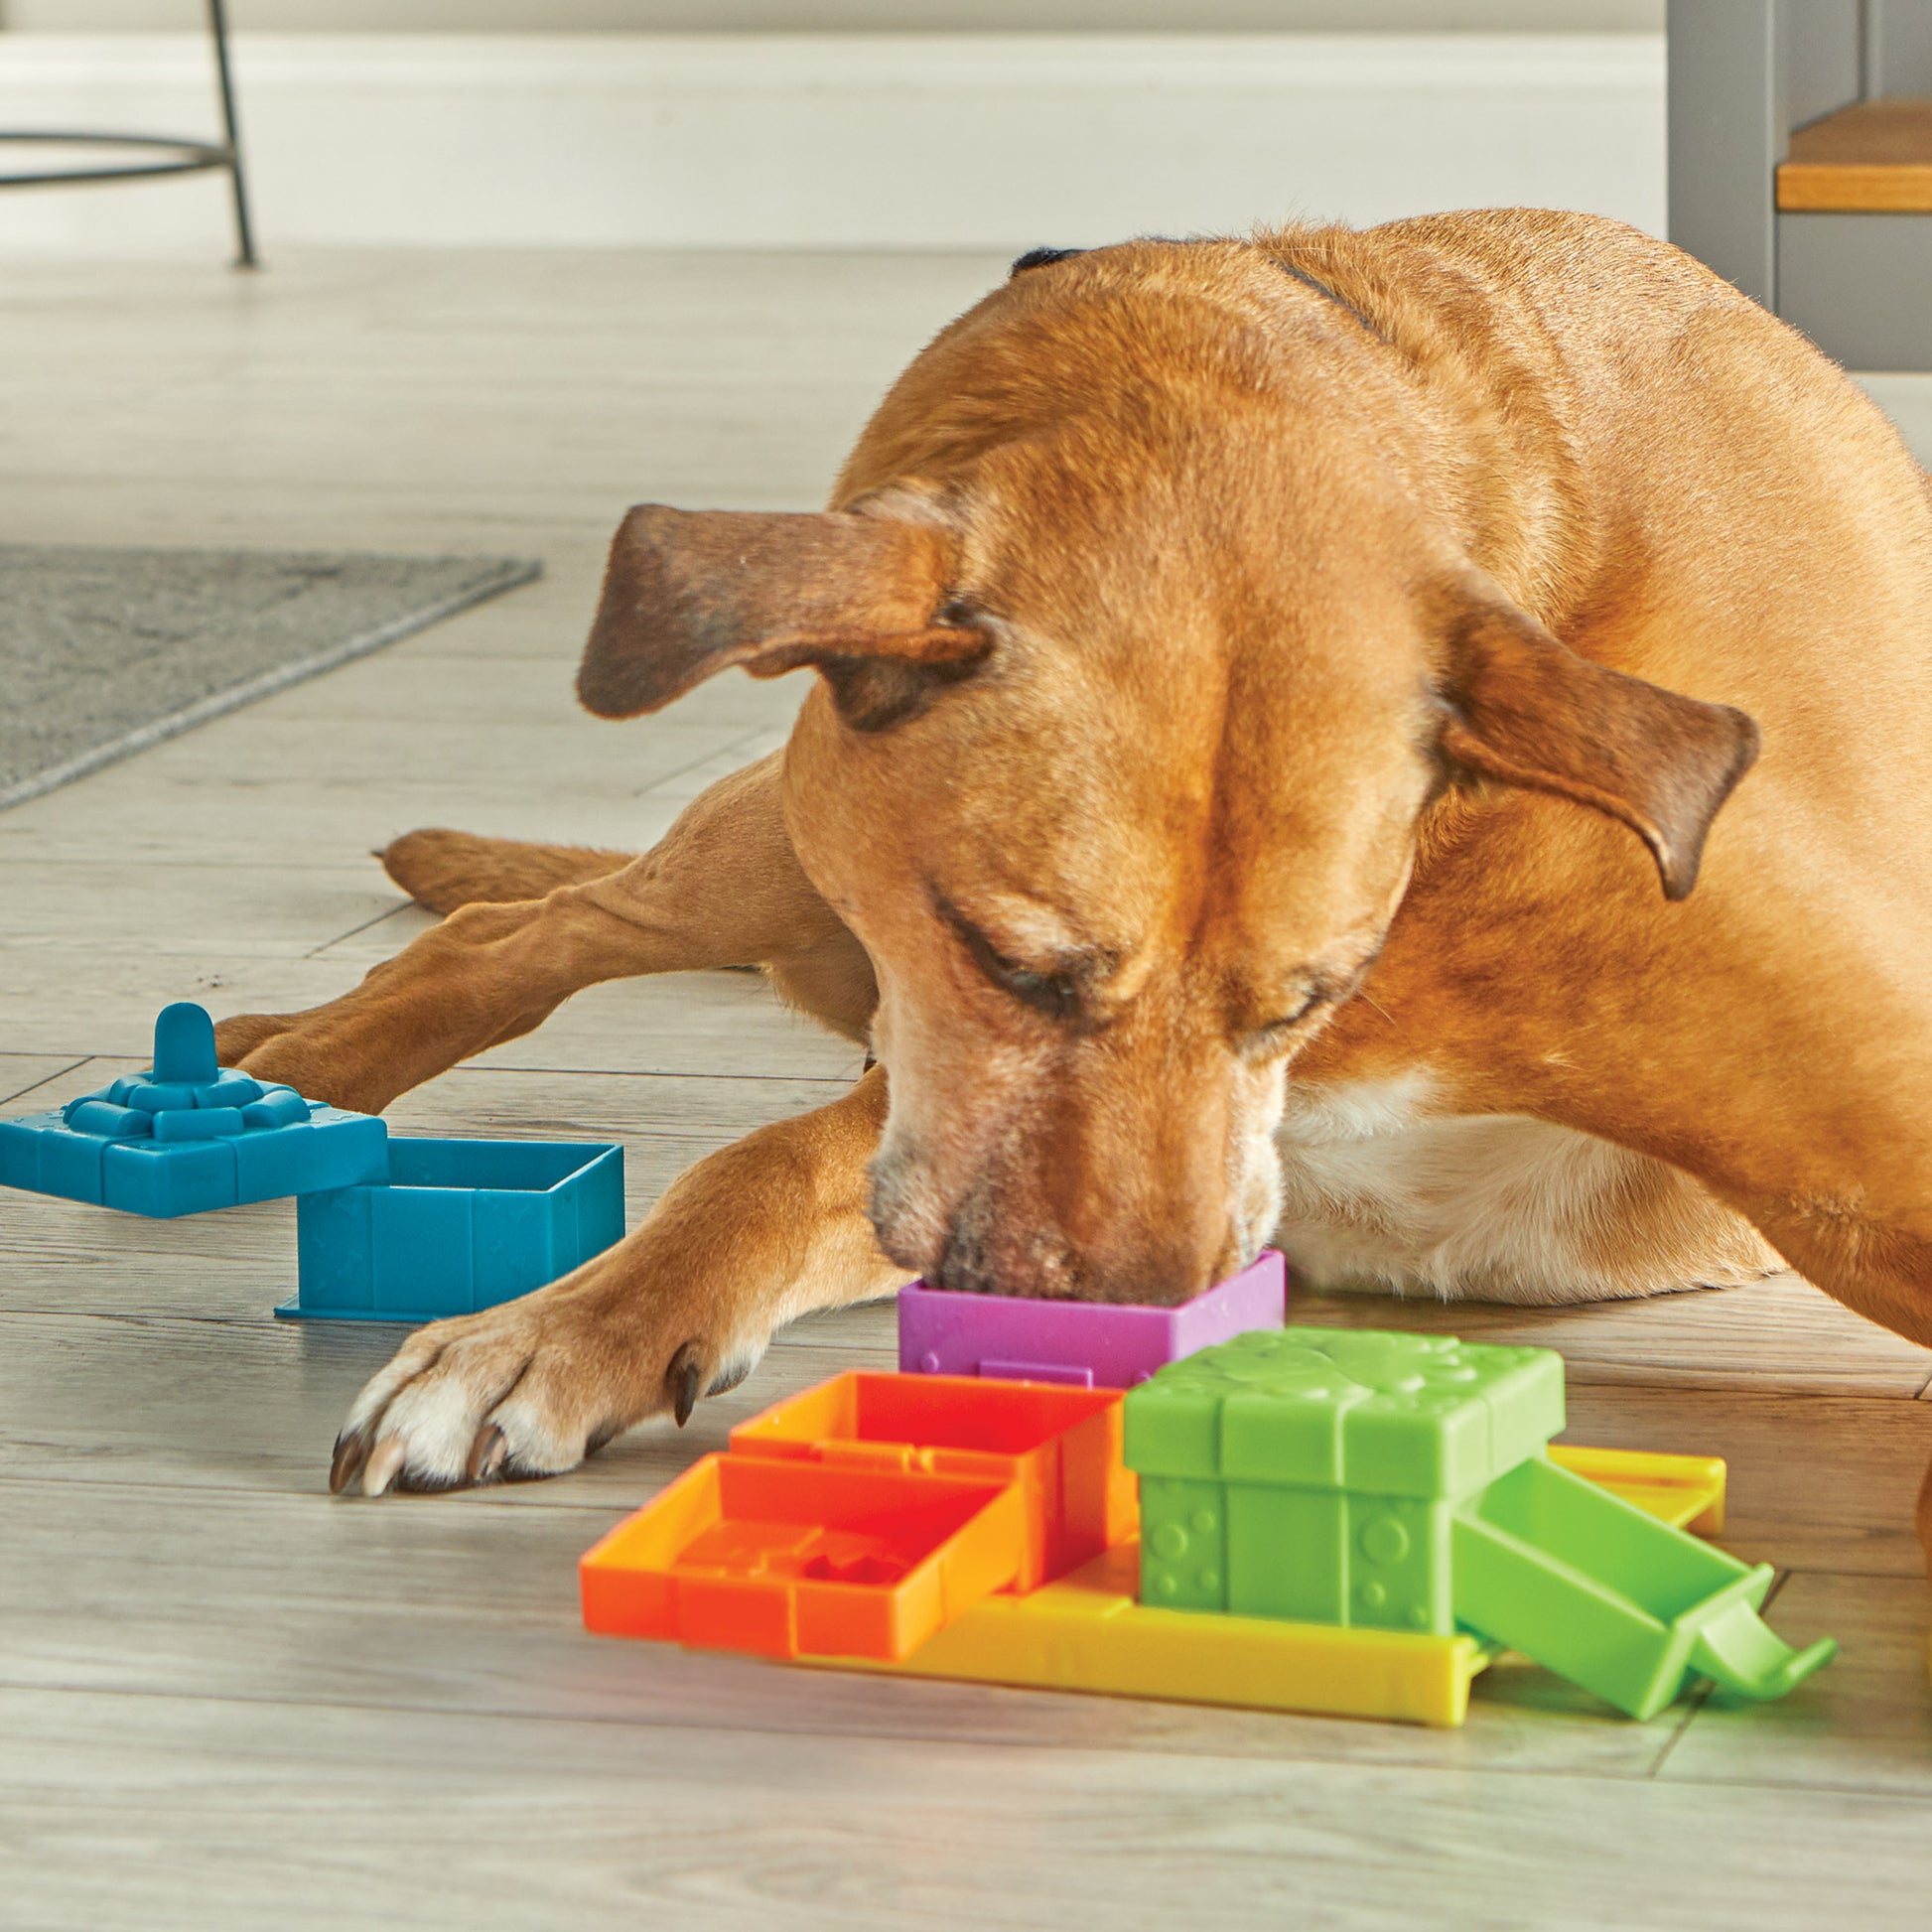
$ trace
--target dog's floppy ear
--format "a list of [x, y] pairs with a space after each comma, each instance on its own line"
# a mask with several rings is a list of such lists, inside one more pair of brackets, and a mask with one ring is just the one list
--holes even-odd
[[824, 674], [843, 717], [858, 730], [879, 730], [916, 712], [938, 686], [966, 676], [988, 652], [989, 635], [970, 621], [940, 623], [935, 616], [946, 595], [947, 537], [940, 527], [846, 511], [821, 513], [685, 512], [659, 504], [630, 509], [613, 541], [602, 597], [579, 673], [578, 693], [586, 708], [603, 717], [629, 717], [656, 710], [719, 670], [737, 664], [761, 677], [808, 665]]
[[1731, 707], [1694, 700], [1581, 658], [1506, 599], [1479, 593], [1456, 597], [1448, 627], [1448, 666], [1437, 691], [1447, 714], [1440, 745], [1450, 762], [1517, 785], [1553, 792], [1615, 817], [1640, 835], [1656, 860], [1667, 898], [1683, 899], [1696, 882], [1705, 837], [1720, 807], [1758, 755], [1759, 733], [1752, 719]]

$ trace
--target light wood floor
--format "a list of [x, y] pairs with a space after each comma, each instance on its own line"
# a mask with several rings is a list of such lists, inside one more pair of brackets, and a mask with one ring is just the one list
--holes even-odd
[[[436, 1499], [331, 1501], [324, 1466], [343, 1410], [399, 1331], [271, 1321], [293, 1282], [293, 1205], [278, 1201], [168, 1225], [13, 1193], [0, 1202], [0, 1927], [808, 1926], [1798, 1927], [1925, 1923], [1932, 1870], [1932, 1724], [1923, 1659], [1929, 1601], [1909, 1514], [1932, 1444], [1932, 1359], [1793, 1282], [1550, 1315], [1304, 1302], [1304, 1315], [1533, 1339], [1568, 1351], [1576, 1440], [1723, 1452], [1732, 1464], [1731, 1548], [1784, 1568], [1772, 1618], [1793, 1641], [1835, 1632], [1843, 1660], [1779, 1707], [1735, 1710], [1695, 1702], [1637, 1727], [1527, 1667], [1498, 1667], [1459, 1733], [810, 1673], [589, 1638], [578, 1628], [573, 1562], [598, 1535], [746, 1415], [843, 1365], [891, 1362], [892, 1312], [882, 1306], [799, 1324], [747, 1385], [675, 1431], [648, 1426], [560, 1481]], [[808, 506], [878, 389], [921, 340], [1001, 269], [980, 259], [452, 257], [289, 261], [252, 283], [198, 269], [8, 268], [0, 279], [0, 532], [11, 538], [538, 551], [546, 581], [0, 818], [0, 1098], [19, 1112], [99, 1084], [140, 1057], [154, 1009], [185, 996], [222, 1011], [307, 1004], [335, 994], [421, 926], [364, 853], [419, 822], [617, 844], [648, 841], [709, 777], [778, 741], [795, 691], [722, 679], [656, 721], [612, 727], [577, 715], [568, 689], [605, 536], [626, 502]], [[777, 1012], [749, 979], [721, 974], [607, 989], [397, 1107], [398, 1129], [623, 1138], [633, 1217], [696, 1155], [838, 1089], [856, 1055]], [[1925, 392], [1890, 380], [1888, 403], [1924, 415]]]

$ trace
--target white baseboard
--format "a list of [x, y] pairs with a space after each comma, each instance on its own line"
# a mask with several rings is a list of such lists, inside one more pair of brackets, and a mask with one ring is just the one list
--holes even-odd
[[[1367, 222], [1432, 208], [1521, 203], [1603, 211], [1660, 232], [1664, 215], [1664, 56], [1661, 36], [368, 36], [257, 35], [236, 42], [244, 141], [264, 246], [504, 246], [995, 248], [1097, 242], [1138, 232], [1233, 231], [1294, 215]], [[97, 127], [191, 133], [214, 126], [207, 44], [196, 36], [64, 36], [0, 32], [0, 127]], [[0, 253], [218, 255], [227, 240], [223, 182], [201, 179], [0, 194]]]

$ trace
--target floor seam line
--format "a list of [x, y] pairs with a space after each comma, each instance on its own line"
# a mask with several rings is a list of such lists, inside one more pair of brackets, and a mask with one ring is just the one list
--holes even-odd
[[[480, 1710], [448, 1706], [320, 1698], [252, 1697], [231, 1692], [121, 1686], [106, 1687], [14, 1680], [0, 1671], [0, 1691], [104, 1698], [138, 1698], [198, 1704], [224, 1704], [249, 1708], [321, 1709], [488, 1723], [507, 1722], [597, 1725], [627, 1729], [703, 1732], [721, 1729], [716, 1721], [497, 1709]], [[840, 1727], [819, 1721], [793, 1728], [762, 1724], [721, 1726], [734, 1736], [807, 1740], [815, 1736], [883, 1743], [911, 1743], [979, 1751], [1046, 1751], [1086, 1756], [1131, 1757], [1150, 1748], [1144, 1738], [1106, 1744], [1070, 1742], [1039, 1736], [994, 1738], [913, 1732], [884, 1725], [874, 1728]], [[1437, 1775], [1441, 1767], [1428, 1758], [1365, 1765], [1345, 1756], [1309, 1754], [1285, 1758], [1212, 1750], [1164, 1750], [1154, 1746], [1160, 1756], [1216, 1759], [1235, 1764], [1259, 1763], [1311, 1770], [1342, 1765], [1420, 1777]], [[1462, 1774], [1512, 1779], [1549, 1777], [1548, 1768], [1495, 1764], [1462, 1767]], [[1640, 1785], [1647, 1780], [1640, 1774], [1597, 1767], [1559, 1775], [1621, 1785]], [[973, 1686], [977, 1689], [1033, 1698], [1041, 1694], [1010, 1687]], [[1403, 1725], [1403, 1729], [1436, 1735], [1427, 1725]], [[708, 1656], [731, 1656], [730, 1652], [703, 1652]]]
[[419, 902], [406, 897], [400, 902], [323, 943], [302, 956], [306, 959], [316, 959], [329, 949], [372, 928], [406, 910]]
[[[41, 1079], [0, 1098], [0, 1105], [10, 1106], [29, 1097], [54, 1081], [64, 1079], [87, 1064], [96, 1056], [90, 1054], [80, 1056], [68, 1065], [46, 1075]], [[51, 1055], [47, 1057], [61, 1057], [61, 1055]]]
[[662, 774], [637, 791], [628, 795], [632, 802], [646, 800], [661, 786], [669, 783], [717, 758], [730, 757], [757, 738], [766, 735], [771, 727], [759, 727], [745, 732], [727, 743], [675, 769]]

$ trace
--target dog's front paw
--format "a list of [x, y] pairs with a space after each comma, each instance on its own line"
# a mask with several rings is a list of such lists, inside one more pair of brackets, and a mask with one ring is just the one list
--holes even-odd
[[269, 1040], [288, 1032], [296, 1022], [296, 1016], [249, 1014], [228, 1017], [215, 1023], [216, 1057], [223, 1066], [239, 1066], [243, 1058], [256, 1051]]
[[245, 1071], [261, 1081], [290, 1086], [307, 1099], [355, 1111], [378, 1112], [393, 1096], [387, 1085], [358, 1081], [349, 1067], [317, 1036], [321, 1031], [312, 1015], [235, 1015], [216, 1023], [216, 1052], [221, 1065]]
[[762, 1352], [762, 1343], [693, 1332], [668, 1310], [646, 1312], [591, 1292], [580, 1278], [478, 1313], [436, 1322], [420, 1330], [362, 1390], [335, 1447], [330, 1489], [339, 1494], [357, 1482], [372, 1497], [393, 1489], [436, 1491], [499, 1479], [558, 1474], [570, 1470], [631, 1424], [666, 1411], [682, 1426], [700, 1396], [736, 1385]]
[[259, 1080], [290, 1086], [307, 1099], [357, 1112], [380, 1113], [406, 1088], [429, 1073], [401, 1062], [392, 1032], [383, 1029], [379, 1007], [363, 1007], [352, 994], [327, 1008], [291, 1015], [241, 1015], [216, 1023], [216, 1050], [221, 1064], [243, 1070]]

